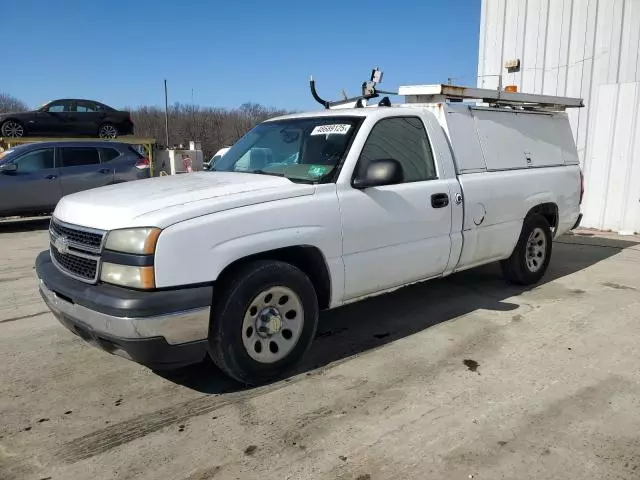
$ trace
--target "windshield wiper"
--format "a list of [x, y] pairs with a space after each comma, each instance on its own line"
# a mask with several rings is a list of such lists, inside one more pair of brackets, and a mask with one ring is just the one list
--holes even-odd
[[245, 171], [245, 173], [261, 174], [282, 177], [286, 178], [291, 181], [295, 183], [315, 184], [316, 182], [312, 180], [304, 178], [294, 177], [290, 177], [283, 173], [279, 172], [266, 171], [259, 169], [254, 169], [256, 170]]
[[245, 173], [260, 174], [276, 176], [281, 177], [285, 177], [287, 176], [283, 173], [277, 172], [267, 171], [261, 169], [257, 169], [253, 170], [245, 171]]

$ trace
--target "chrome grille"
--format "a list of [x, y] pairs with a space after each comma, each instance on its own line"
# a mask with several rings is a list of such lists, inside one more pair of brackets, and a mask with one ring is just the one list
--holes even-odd
[[60, 253], [54, 246], [51, 250], [54, 261], [61, 270], [66, 273], [72, 273], [74, 276], [84, 280], [93, 282], [96, 278], [98, 260], [79, 256], [71, 253], [67, 254]]
[[57, 236], [64, 236], [71, 242], [81, 246], [88, 247], [88, 249], [99, 251], [102, 243], [104, 232], [86, 229], [81, 229], [63, 224], [53, 218], [50, 225], [50, 231]]
[[88, 283], [93, 283], [97, 281], [99, 272], [100, 255], [104, 238], [106, 232], [64, 223], [52, 217], [49, 231], [50, 235], [50, 250], [52, 260], [59, 270], [72, 277]]

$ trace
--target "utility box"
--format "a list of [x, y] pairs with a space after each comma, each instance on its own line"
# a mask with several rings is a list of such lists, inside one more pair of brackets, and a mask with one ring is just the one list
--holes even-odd
[[203, 153], [200, 147], [200, 142], [191, 141], [188, 148], [172, 148], [164, 150], [159, 150], [154, 153], [154, 171], [159, 175], [167, 174], [173, 175], [198, 171], [202, 171], [204, 162]]

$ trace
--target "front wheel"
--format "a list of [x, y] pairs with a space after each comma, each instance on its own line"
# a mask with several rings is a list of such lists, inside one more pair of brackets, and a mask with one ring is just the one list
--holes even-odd
[[259, 261], [244, 266], [235, 273], [221, 293], [215, 298], [209, 332], [209, 351], [214, 363], [232, 378], [250, 385], [262, 384], [280, 377], [301, 359], [313, 341], [317, 326], [319, 313], [317, 297], [312, 283], [304, 272], [292, 265], [277, 261]]
[[22, 124], [16, 121], [12, 120], [8, 120], [1, 124], [0, 131], [0, 136], [4, 137], [15, 138], [19, 138], [25, 136], [25, 130]]
[[118, 130], [113, 124], [109, 123], [104, 123], [106, 124], [101, 125], [99, 129], [98, 136], [104, 139], [113, 139], [117, 138], [118, 134]]
[[551, 256], [552, 250], [552, 237], [550, 225], [544, 217], [536, 213], [526, 218], [517, 244], [511, 256], [501, 262], [502, 272], [506, 279], [513, 283], [524, 285], [536, 284], [546, 272]]

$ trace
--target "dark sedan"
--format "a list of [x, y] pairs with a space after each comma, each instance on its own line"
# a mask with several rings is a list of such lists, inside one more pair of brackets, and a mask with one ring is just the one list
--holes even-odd
[[65, 195], [102, 186], [150, 177], [149, 160], [142, 155], [131, 145], [119, 142], [118, 141], [80, 141], [38, 142], [22, 145], [0, 153], [0, 217], [51, 213], [60, 199]]
[[82, 136], [96, 136], [102, 138], [111, 139], [124, 135], [130, 135], [134, 133], [134, 127], [130, 112], [116, 110], [104, 104], [92, 100], [72, 99], [60, 99], [48, 103], [33, 111], [17, 113], [10, 113], [0, 114], [0, 137], [47, 136], [67, 137]]

